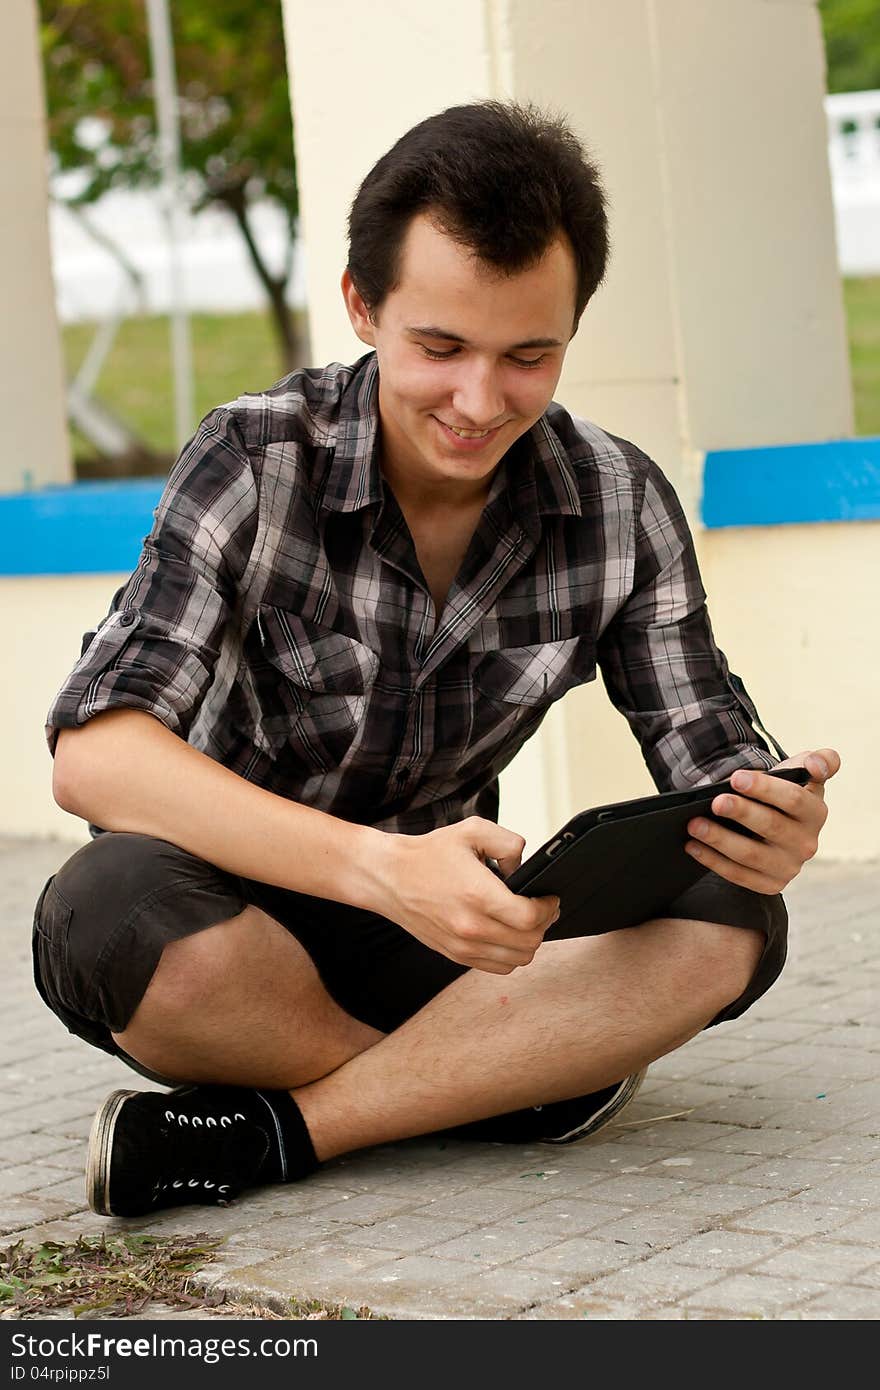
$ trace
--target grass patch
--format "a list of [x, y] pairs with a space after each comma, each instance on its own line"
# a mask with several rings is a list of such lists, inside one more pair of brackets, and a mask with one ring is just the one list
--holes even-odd
[[[162, 316], [139, 316], [122, 322], [93, 393], [151, 447], [171, 461], [176, 454], [169, 319]], [[212, 409], [246, 391], [261, 391], [285, 375], [269, 315], [259, 312], [224, 315], [195, 314], [190, 319], [195, 413], [193, 427]], [[95, 333], [96, 324], [84, 323], [64, 326], [62, 337], [67, 378], [72, 378], [82, 363]], [[73, 431], [72, 440], [75, 462], [93, 460], [94, 450], [90, 443]]]
[[367, 1307], [354, 1308], [312, 1300], [280, 1300], [271, 1307], [258, 1301], [237, 1302], [218, 1288], [203, 1289], [193, 1282], [193, 1275], [214, 1260], [222, 1239], [203, 1235], [163, 1237], [134, 1233], [121, 1235], [79, 1238], [73, 1242], [48, 1242], [32, 1247], [21, 1241], [0, 1249], [0, 1318], [40, 1318], [54, 1310], [68, 1309], [77, 1317], [99, 1313], [104, 1317], [128, 1317], [146, 1311], [156, 1304], [182, 1309], [210, 1310], [224, 1317], [279, 1319], [371, 1320], [375, 1317]]
[[880, 276], [863, 278], [848, 278], [844, 280], [844, 298], [855, 406], [856, 430], [857, 435], [880, 435]]

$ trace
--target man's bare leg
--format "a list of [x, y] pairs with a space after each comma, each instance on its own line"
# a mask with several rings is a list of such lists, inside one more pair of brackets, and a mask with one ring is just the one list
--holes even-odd
[[[431, 1132], [508, 1111], [600, 1090], [683, 1044], [747, 987], [764, 943], [758, 931], [668, 918], [602, 936], [544, 944], [531, 964], [504, 977], [471, 970], [453, 982], [406, 1023], [386, 1037], [348, 1017], [326, 994], [309, 959], [288, 932], [252, 908], [208, 942], [216, 927], [175, 944], [177, 960], [167, 951], [129, 1028], [116, 1038], [129, 1054], [159, 1072], [182, 1079], [290, 1089], [304, 1117], [320, 1161], [359, 1148]], [[243, 924], [255, 937], [246, 963], [238, 932]], [[218, 957], [216, 946], [225, 944], [236, 967]]]
[[503, 977], [472, 971], [452, 983], [400, 1028], [323, 1079], [291, 1091], [309, 1127], [317, 1156], [323, 1160], [354, 1149], [434, 1131], [500, 1113], [597, 1091], [640, 1069], [693, 1037], [747, 986], [757, 964], [764, 939], [755, 931], [687, 920], [665, 919], [597, 937], [543, 944], [530, 965]]
[[328, 995], [307, 952], [283, 926], [257, 908], [250, 905], [237, 917], [166, 945], [149, 987], [125, 1031], [112, 1035], [119, 1046], [136, 1060], [168, 1079], [283, 1089], [321, 1077], [385, 1036], [350, 1016]]

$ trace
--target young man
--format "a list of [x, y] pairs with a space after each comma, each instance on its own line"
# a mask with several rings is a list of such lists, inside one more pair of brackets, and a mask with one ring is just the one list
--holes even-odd
[[[179, 1202], [223, 1202], [252, 1185], [296, 1179], [343, 1152], [439, 1130], [477, 1138], [566, 1142], [597, 1132], [632, 1098], [648, 1065], [713, 1023], [742, 1014], [775, 980], [784, 962], [787, 917], [780, 893], [814, 852], [825, 815], [822, 784], [840, 765], [832, 748], [786, 760], [810, 770], [806, 789], [763, 775], [777, 760], [756, 728], [757, 714], [713, 639], [688, 529], [670, 483], [641, 451], [552, 402], [567, 346], [606, 266], [606, 215], [597, 173], [565, 124], [511, 104], [479, 103], [446, 111], [409, 131], [370, 171], [353, 203], [343, 293], [354, 330], [371, 351], [353, 365], [301, 372], [210, 414], [173, 469], [139, 562], [56, 698], [48, 718], [56, 801], [91, 824], [94, 837], [49, 879], [35, 911], [35, 969], [39, 992], [72, 1031], [174, 1089], [114, 1092], [96, 1114], [88, 1155], [88, 1195], [94, 1210], [127, 1216]], [[497, 776], [566, 690], [595, 676], [597, 664], [661, 791], [732, 777], [739, 794], [713, 808], [758, 833], [751, 839], [716, 824], [691, 824], [689, 848], [707, 872], [659, 917], [627, 931], [542, 943], [559, 903], [514, 895], [486, 861], [512, 872], [525, 845], [514, 829], [497, 825]]]

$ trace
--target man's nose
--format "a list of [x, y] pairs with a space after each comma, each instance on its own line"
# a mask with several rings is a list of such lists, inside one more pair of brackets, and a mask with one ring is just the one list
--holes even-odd
[[461, 373], [455, 385], [453, 403], [457, 418], [456, 423], [479, 429], [486, 429], [499, 423], [504, 415], [504, 397], [497, 374], [490, 365], [471, 362]]

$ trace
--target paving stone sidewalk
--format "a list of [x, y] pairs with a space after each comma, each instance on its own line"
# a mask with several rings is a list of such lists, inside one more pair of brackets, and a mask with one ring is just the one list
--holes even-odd
[[789, 963], [780, 981], [744, 1018], [705, 1033], [651, 1068], [643, 1090], [618, 1123], [592, 1141], [565, 1148], [461, 1144], [427, 1139], [378, 1148], [335, 1161], [301, 1184], [253, 1190], [228, 1208], [179, 1208], [146, 1221], [107, 1220], [86, 1210], [83, 1172], [85, 1145], [94, 1109], [112, 1087], [148, 1085], [128, 1069], [69, 1035], [33, 992], [29, 931], [34, 903], [45, 880], [76, 846], [61, 841], [0, 839], [0, 1244], [134, 1229], [179, 1235], [204, 1231], [226, 1237], [221, 1260], [205, 1269], [204, 1280], [282, 1308], [294, 1296], [362, 1306], [394, 1319], [746, 1319], [875, 1320], [880, 1305], [880, 865], [809, 864], [787, 894], [793, 930]]

